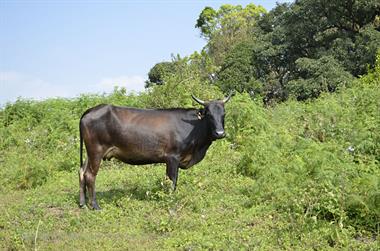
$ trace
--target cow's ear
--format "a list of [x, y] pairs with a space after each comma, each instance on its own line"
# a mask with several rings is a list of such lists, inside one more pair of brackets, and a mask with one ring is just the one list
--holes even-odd
[[197, 111], [197, 116], [199, 120], [203, 119], [205, 115], [205, 110], [203, 109], [201, 109]]

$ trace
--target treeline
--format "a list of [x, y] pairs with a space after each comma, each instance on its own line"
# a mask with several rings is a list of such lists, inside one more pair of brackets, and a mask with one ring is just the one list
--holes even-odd
[[258, 95], [268, 104], [293, 98], [300, 100], [305, 100], [319, 97], [323, 92], [334, 92], [340, 88], [350, 86], [354, 79], [368, 72], [369, 68], [373, 67], [377, 51], [380, 47], [380, 2], [376, 0], [341, 0], [335, 1], [313, 0], [300, 0], [290, 4], [286, 3], [280, 4], [268, 12], [262, 7], [250, 4], [245, 7], [225, 4], [218, 9], [208, 7], [204, 8], [197, 19], [195, 27], [199, 29], [202, 37], [207, 40], [207, 44], [201, 53], [196, 52], [188, 57], [182, 58], [175, 56], [171, 62], [159, 62], [149, 72], [146, 87], [165, 84], [173, 76], [180, 78], [185, 67], [193, 69], [193, 78], [199, 78], [201, 82], [217, 86], [225, 93], [235, 90], [241, 93], [247, 92], [254, 96]]

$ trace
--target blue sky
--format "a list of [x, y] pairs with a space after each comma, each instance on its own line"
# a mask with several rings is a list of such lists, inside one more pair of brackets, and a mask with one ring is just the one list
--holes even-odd
[[206, 42], [199, 35], [199, 31], [194, 27], [197, 18], [205, 6], [217, 8], [224, 3], [246, 5], [252, 2], [269, 10], [275, 6], [276, 0], [233, 1], [163, 0], [128, 0], [124, 1], [88, 0], [0, 0], [0, 105], [20, 97], [39, 99], [50, 97], [74, 97], [82, 93], [97, 93], [110, 92], [114, 85], [123, 86], [129, 90], [142, 91], [149, 69], [157, 63], [170, 60], [172, 54], [188, 55], [203, 48]]

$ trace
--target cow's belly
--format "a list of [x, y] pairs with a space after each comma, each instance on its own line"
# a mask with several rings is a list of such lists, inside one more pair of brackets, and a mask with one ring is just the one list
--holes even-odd
[[122, 149], [118, 147], [114, 146], [112, 146], [107, 150], [103, 156], [103, 160], [110, 160], [111, 158], [115, 158], [125, 163], [135, 165], [140, 165], [157, 163], [161, 163], [165, 162], [163, 157], [163, 153], [151, 150], [138, 149], [134, 148], [126, 148]]

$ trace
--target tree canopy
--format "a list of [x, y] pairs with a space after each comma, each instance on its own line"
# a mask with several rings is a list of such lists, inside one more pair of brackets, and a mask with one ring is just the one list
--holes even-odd
[[[261, 96], [266, 104], [294, 98], [298, 100], [305, 100], [318, 97], [325, 92], [334, 92], [340, 88], [351, 85], [352, 80], [367, 73], [369, 68], [373, 67], [377, 51], [380, 49], [380, 2], [375, 0], [339, 0], [335, 1], [315, 0], [298, 0], [292, 3], [277, 4], [275, 8], [268, 12], [261, 6], [250, 4], [246, 6], [225, 4], [218, 9], [206, 7], [200, 13], [195, 26], [207, 43], [202, 52], [189, 56], [197, 59], [192, 61], [193, 69], [197, 68], [196, 75], [204, 82], [217, 86], [225, 93], [234, 90]], [[147, 86], [154, 84], [162, 85], [165, 74], [179, 74], [180, 71], [175, 69], [174, 62], [160, 62], [151, 69]], [[198, 63], [198, 67], [193, 66]]]
[[148, 74], [148, 79], [145, 83], [146, 88], [150, 87], [154, 85], [163, 85], [165, 76], [167, 76], [176, 72], [176, 66], [174, 62], [160, 62], [151, 68]]

